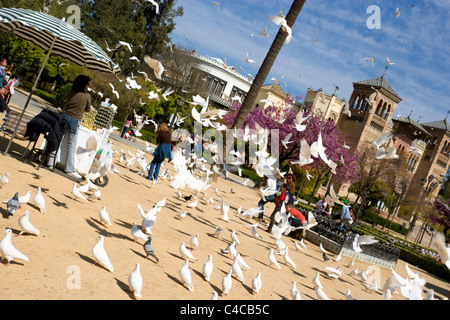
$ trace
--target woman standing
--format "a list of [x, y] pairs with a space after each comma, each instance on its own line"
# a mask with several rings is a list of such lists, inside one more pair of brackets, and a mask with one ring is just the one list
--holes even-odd
[[[68, 124], [68, 129], [65, 134], [68, 134], [68, 144], [66, 165], [64, 171], [70, 176], [77, 179], [81, 179], [83, 177], [76, 172], [76, 168], [75, 166], [78, 131], [82, 117], [84, 112], [89, 112], [91, 107], [91, 98], [90, 94], [86, 92], [89, 86], [90, 78], [84, 75], [79, 75], [74, 79], [72, 86], [67, 95], [67, 102], [65, 107], [63, 108], [62, 113]], [[48, 165], [54, 161], [49, 157]]]
[[124, 138], [125, 135], [129, 129], [132, 125], [132, 116], [129, 116], [126, 121], [122, 132], [121, 134], [121, 138]]
[[158, 145], [153, 154], [154, 157], [151, 163], [150, 169], [148, 173], [147, 179], [151, 180], [156, 183], [159, 173], [162, 162], [167, 158], [170, 162], [172, 158], [171, 151], [171, 138], [172, 134], [166, 123], [160, 125], [157, 136], [156, 141]]

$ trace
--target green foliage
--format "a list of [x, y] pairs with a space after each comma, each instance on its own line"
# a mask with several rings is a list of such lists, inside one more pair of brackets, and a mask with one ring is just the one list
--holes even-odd
[[[380, 216], [377, 217], [377, 213], [373, 211], [369, 209], [370, 210], [365, 210], [362, 214], [358, 219], [365, 222], [372, 224], [375, 220], [376, 218], [376, 224], [382, 226], [386, 223], [386, 219]], [[405, 227], [394, 222], [393, 221], [390, 225], [390, 220], [387, 225], [387, 226], [391, 225], [390, 230], [394, 231], [400, 234], [406, 235], [409, 231], [409, 229]]]
[[67, 95], [68, 91], [72, 88], [72, 84], [70, 83], [68, 83], [60, 88], [57, 92], [55, 99], [55, 104], [54, 102], [55, 107], [64, 108], [66, 104], [67, 100]]
[[49, 102], [55, 106], [56, 101], [56, 97], [55, 95], [39, 89], [36, 89], [34, 93], [34, 95], [35, 95]]

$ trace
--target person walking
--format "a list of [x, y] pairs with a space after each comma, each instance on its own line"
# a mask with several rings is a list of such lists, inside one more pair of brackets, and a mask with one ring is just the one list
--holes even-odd
[[153, 184], [156, 183], [159, 173], [162, 162], [166, 159], [170, 161], [172, 160], [171, 147], [172, 132], [171, 131], [166, 123], [164, 123], [159, 126], [159, 128], [157, 136], [156, 141], [158, 145], [153, 154], [153, 158], [148, 174], [147, 179], [153, 181]]
[[259, 221], [263, 221], [264, 215], [264, 205], [268, 202], [275, 202], [276, 194], [276, 192], [278, 189], [277, 181], [274, 176], [269, 177], [265, 176], [264, 175], [264, 179], [266, 183], [268, 190], [274, 192], [274, 194], [265, 196], [261, 194], [262, 198], [258, 203], [259, 213], [258, 217]]
[[0, 60], [0, 88], [3, 87], [4, 87], [5, 83], [4, 84], [5, 80], [6, 74], [8, 71], [10, 73], [14, 65], [12, 63], [9, 68], [6, 68], [7, 62], [8, 61], [4, 58], [3, 58], [1, 59]]
[[[67, 94], [67, 101], [66, 106], [62, 109], [62, 113], [68, 124], [68, 128], [65, 133], [68, 137], [67, 159], [64, 172], [75, 179], [80, 179], [83, 177], [76, 172], [76, 154], [78, 131], [81, 121], [84, 112], [89, 112], [91, 109], [91, 95], [87, 91], [89, 86], [90, 78], [85, 75], [78, 75], [73, 82], [71, 90]], [[56, 153], [52, 153], [47, 162], [47, 166], [51, 168], [53, 164], [53, 159]]]

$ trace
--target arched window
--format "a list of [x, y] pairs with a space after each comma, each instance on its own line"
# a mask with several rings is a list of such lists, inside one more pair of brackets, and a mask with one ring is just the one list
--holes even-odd
[[441, 150], [441, 153], [444, 154], [445, 154], [445, 153], [447, 146], [447, 141], [445, 141], [443, 146]]
[[382, 118], [385, 119], [386, 119], [391, 110], [391, 105], [388, 105], [386, 112], [383, 114]]
[[379, 115], [381, 111], [383, 100], [380, 100], [377, 106], [375, 113], [377, 115]]
[[360, 101], [360, 95], [358, 94], [352, 107], [353, 109], [357, 109], [357, 107]]

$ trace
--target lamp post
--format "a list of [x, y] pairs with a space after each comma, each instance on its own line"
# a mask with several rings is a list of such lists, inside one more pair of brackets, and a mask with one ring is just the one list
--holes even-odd
[[169, 128], [172, 130], [174, 124], [178, 114], [180, 108], [183, 107], [186, 102], [183, 98], [180, 97], [176, 99], [176, 104], [177, 106], [175, 114], [174, 114], [170, 123]]

